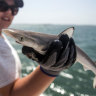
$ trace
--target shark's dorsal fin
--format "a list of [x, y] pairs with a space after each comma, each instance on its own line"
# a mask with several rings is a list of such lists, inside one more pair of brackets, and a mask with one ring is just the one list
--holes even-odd
[[69, 27], [71, 28], [68, 28], [59, 34], [58, 36], [61, 37], [61, 35], [66, 34], [69, 36], [70, 39], [73, 35], [74, 31], [75, 28], [73, 27]]

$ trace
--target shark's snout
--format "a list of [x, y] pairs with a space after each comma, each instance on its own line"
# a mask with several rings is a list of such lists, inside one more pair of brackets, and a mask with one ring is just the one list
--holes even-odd
[[15, 33], [15, 31], [10, 29], [2, 29], [2, 33], [3, 32], [7, 35], [11, 37], [12, 37], [12, 33]]

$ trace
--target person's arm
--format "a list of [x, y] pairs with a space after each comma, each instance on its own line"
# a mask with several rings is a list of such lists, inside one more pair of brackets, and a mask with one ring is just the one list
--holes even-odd
[[46, 90], [47, 87], [48, 89], [48, 85], [49, 86], [51, 82], [54, 82], [52, 81], [56, 78], [54, 77], [50, 77], [46, 75], [40, 70], [40, 66], [38, 66], [35, 71], [32, 72], [32, 73], [25, 77], [21, 79], [18, 79], [15, 83], [11, 91], [11, 92], [10, 96], [38, 96]]
[[54, 81], [55, 77], [50, 77], [42, 72], [40, 69], [40, 66], [38, 66], [34, 71], [25, 77], [17, 80], [13, 83], [12, 83], [9, 85], [1, 89], [0, 88], [2, 95], [0, 94], [0, 96], [41, 96], [39, 95], [41, 94], [47, 89], [50, 84]]

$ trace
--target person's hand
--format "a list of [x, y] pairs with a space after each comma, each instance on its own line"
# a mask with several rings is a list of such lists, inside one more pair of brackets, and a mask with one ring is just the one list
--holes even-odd
[[23, 46], [22, 51], [23, 54], [26, 55], [27, 55], [27, 57], [32, 59], [36, 61], [40, 64], [41, 67], [40, 67], [43, 72], [48, 75], [53, 76], [57, 76], [60, 72], [61, 71], [68, 68], [73, 65], [76, 59], [76, 47], [73, 39], [68, 37], [67, 35], [63, 35], [58, 39], [60, 40], [54, 40], [49, 47], [45, 55], [42, 55], [38, 53], [38, 52], [33, 49], [29, 47]]

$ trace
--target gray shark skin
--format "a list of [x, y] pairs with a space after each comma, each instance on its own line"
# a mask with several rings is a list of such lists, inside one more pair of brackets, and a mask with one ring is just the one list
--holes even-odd
[[[66, 34], [70, 37], [68, 38], [71, 38], [74, 32], [74, 27], [71, 27], [67, 29], [62, 32], [58, 35], [44, 34], [45, 33], [33, 32], [20, 30], [12, 29], [3, 29], [2, 32], [3, 32], [7, 35], [15, 39], [15, 41], [16, 41], [22, 45], [26, 46], [31, 47], [41, 54], [45, 54], [46, 50], [53, 40], [58, 39], [59, 39], [59, 38], [62, 34]], [[76, 45], [77, 57], [76, 62], [78, 62], [83, 65], [85, 71], [87, 70], [91, 70], [95, 75], [95, 77], [93, 83], [93, 87], [96, 88], [96, 64], [89, 58], [87, 54]]]

